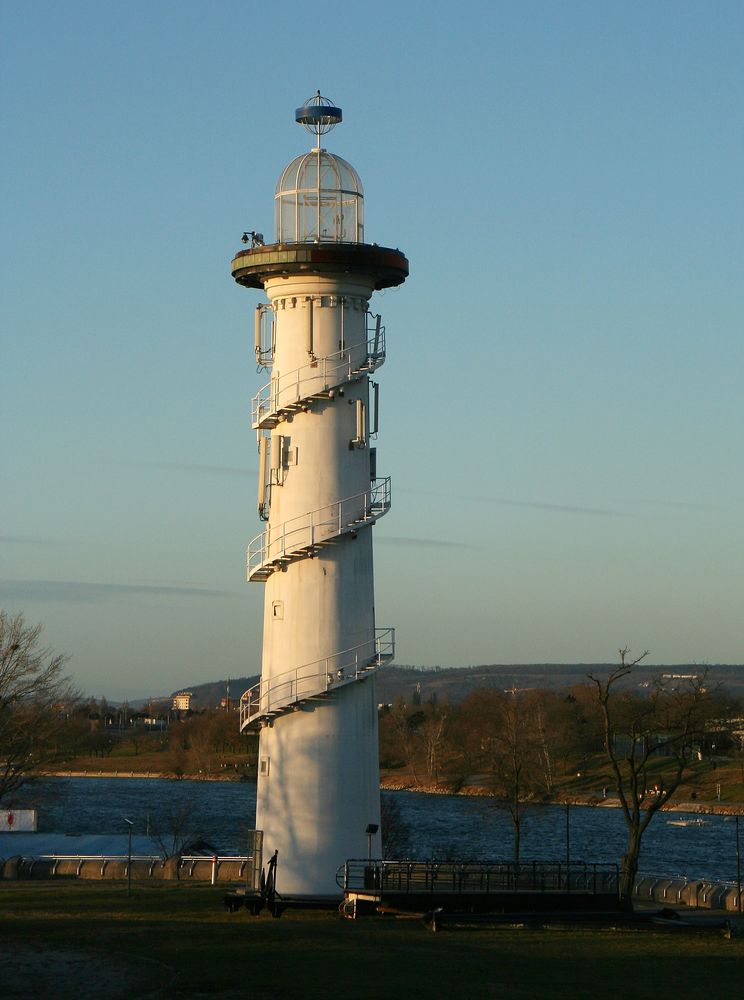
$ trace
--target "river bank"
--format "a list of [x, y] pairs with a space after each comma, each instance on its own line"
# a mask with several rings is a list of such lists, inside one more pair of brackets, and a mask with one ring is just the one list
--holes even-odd
[[[456, 785], [445, 781], [437, 782], [424, 782], [383, 773], [380, 784], [381, 789], [388, 791], [403, 791], [433, 795], [452, 795], [476, 798], [481, 797], [490, 797], [492, 793], [488, 786], [483, 784], [469, 783]], [[716, 801], [703, 801], [697, 800], [675, 800], [668, 803], [662, 808], [661, 812], [677, 812], [727, 816], [744, 815], [744, 803], [727, 803]], [[579, 794], [568, 794], [562, 791], [553, 796], [541, 800], [535, 804], [546, 805], [562, 805], [603, 808], [620, 808], [620, 803], [617, 793], [608, 789], [606, 796]]]
[[36, 773], [35, 777], [48, 778], [68, 778], [115, 779], [119, 778], [126, 779], [151, 779], [175, 781], [188, 780], [197, 781], [238, 782], [255, 780], [256, 774], [232, 773], [193, 773], [175, 774], [171, 772], [141, 771], [130, 770], [100, 771], [86, 770], [82, 771], [66, 770], [42, 771]]
[[[255, 775], [240, 772], [175, 774], [155, 771], [117, 770], [113, 771], [71, 770], [60, 770], [39, 772], [38, 777], [50, 778], [131, 779], [145, 779], [174, 781], [237, 782], [255, 781]], [[417, 781], [410, 777], [382, 773], [379, 786], [384, 791], [403, 791], [431, 795], [453, 795], [471, 798], [489, 798], [492, 790], [485, 784], [475, 783], [455, 784], [447, 781], [433, 782]], [[678, 812], [705, 815], [744, 815], [744, 804], [714, 801], [684, 800], [679, 799], [668, 803], [663, 807], [662, 812]], [[620, 808], [620, 803], [616, 793], [608, 790], [606, 797], [588, 794], [568, 794], [564, 791], [540, 801], [540, 805], [564, 805], [603, 808]]]

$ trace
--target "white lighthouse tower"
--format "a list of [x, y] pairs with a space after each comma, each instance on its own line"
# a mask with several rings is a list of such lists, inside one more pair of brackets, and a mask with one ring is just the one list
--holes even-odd
[[264, 857], [278, 853], [277, 888], [283, 895], [337, 894], [336, 872], [346, 859], [379, 855], [380, 809], [375, 671], [394, 656], [394, 630], [377, 628], [374, 603], [372, 527], [390, 508], [390, 479], [378, 476], [374, 441], [377, 436], [379, 393], [371, 376], [385, 359], [385, 332], [380, 319], [368, 309], [373, 291], [402, 284], [408, 273], [408, 259], [399, 251], [364, 242], [364, 193], [357, 173], [346, 161], [322, 148], [320, 137], [342, 120], [341, 111], [319, 93], [296, 112], [296, 120], [317, 136], [316, 148], [294, 159], [280, 175], [275, 194], [275, 243], [250, 233], [253, 245], [234, 256], [231, 273], [239, 284], [264, 290], [269, 301], [256, 307], [256, 350], [258, 366], [271, 371], [270, 380], [253, 399], [252, 420], [259, 442], [258, 513], [267, 525], [248, 548], [248, 580], [266, 583], [261, 681], [241, 698], [241, 729], [260, 728], [256, 829], [263, 830]]

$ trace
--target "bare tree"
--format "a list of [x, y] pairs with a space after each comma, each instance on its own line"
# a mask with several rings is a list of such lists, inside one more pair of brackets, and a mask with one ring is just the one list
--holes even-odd
[[601, 714], [604, 748], [613, 776], [628, 834], [626, 849], [622, 857], [619, 893], [622, 906], [632, 910], [632, 896], [643, 835], [655, 815], [673, 796], [693, 762], [693, 747], [701, 737], [705, 721], [712, 713], [712, 698], [706, 686], [706, 671], [693, 677], [669, 682], [657, 681], [646, 698], [623, 689], [621, 683], [647, 655], [647, 650], [631, 661], [629, 647], [619, 649], [620, 663], [605, 679], [588, 675], [595, 686], [595, 695]]
[[386, 742], [395, 748], [395, 754], [405, 766], [410, 768], [414, 783], [418, 784], [414, 747], [415, 739], [415, 733], [410, 712], [402, 698], [398, 697], [391, 710], [385, 717], [385, 728], [388, 732]]
[[33, 773], [54, 757], [56, 739], [79, 697], [62, 671], [68, 658], [39, 645], [42, 625], [27, 625], [22, 614], [11, 615], [0, 609], [0, 801], [29, 781]]
[[438, 784], [441, 754], [445, 740], [446, 729], [449, 715], [448, 706], [441, 708], [434, 704], [431, 704], [419, 729], [419, 735], [424, 749], [427, 773], [428, 777]]
[[552, 692], [538, 690], [529, 693], [529, 703], [534, 739], [534, 750], [539, 763], [545, 794], [550, 795], [554, 791], [555, 747], [557, 743], [554, 722], [556, 696]]
[[513, 836], [513, 861], [519, 865], [525, 815], [536, 796], [542, 794], [544, 778], [544, 759], [541, 753], [540, 739], [536, 729], [531, 700], [524, 692], [515, 691], [505, 692], [486, 690], [470, 696], [468, 700], [472, 706], [478, 705], [481, 721], [481, 749], [483, 764], [493, 774], [494, 786], [493, 804], [507, 813], [512, 824]]
[[157, 845], [164, 860], [174, 857], [179, 857], [195, 842], [201, 839], [201, 822], [196, 814], [193, 800], [182, 799], [168, 808], [164, 808], [158, 813], [150, 817], [150, 836]]
[[395, 797], [395, 793], [382, 793], [381, 798], [381, 834], [383, 858], [387, 860], [394, 859], [398, 860], [408, 857], [411, 847], [411, 832], [410, 827], [403, 817], [400, 805], [400, 800]]

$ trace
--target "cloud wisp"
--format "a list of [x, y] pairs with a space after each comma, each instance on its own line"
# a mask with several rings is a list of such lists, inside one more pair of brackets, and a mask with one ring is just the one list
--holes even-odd
[[124, 584], [64, 580], [60, 581], [2, 579], [0, 583], [0, 600], [7, 602], [31, 601], [61, 603], [95, 603], [111, 600], [121, 596], [155, 597], [235, 598], [235, 594], [229, 591], [206, 588], [169, 585]]

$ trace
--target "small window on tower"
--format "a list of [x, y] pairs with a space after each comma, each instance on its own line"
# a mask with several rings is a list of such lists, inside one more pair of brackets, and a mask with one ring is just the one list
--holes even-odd
[[259, 772], [261, 776], [268, 777], [270, 769], [270, 757], [261, 757], [259, 765]]
[[273, 619], [278, 620], [284, 620], [284, 609], [282, 601], [272, 601], [272, 615]]

